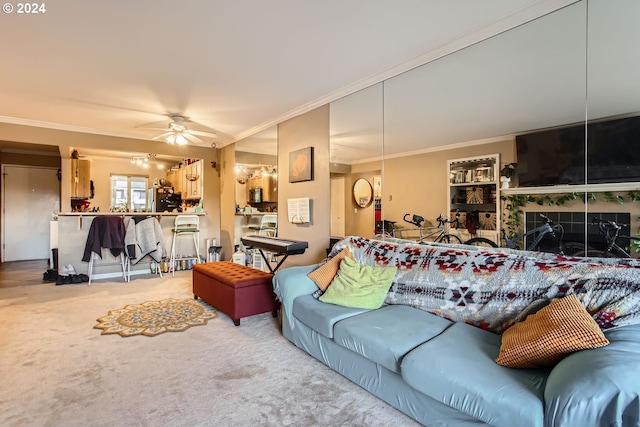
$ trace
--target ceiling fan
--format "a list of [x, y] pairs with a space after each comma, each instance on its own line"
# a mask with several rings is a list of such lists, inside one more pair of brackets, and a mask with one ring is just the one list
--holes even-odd
[[163, 134], [155, 136], [151, 139], [157, 140], [164, 139], [170, 144], [185, 145], [189, 143], [200, 144], [206, 143], [207, 142], [199, 137], [215, 138], [217, 136], [215, 132], [209, 130], [205, 127], [200, 125], [201, 128], [206, 130], [200, 130], [192, 129], [187, 126], [187, 123], [198, 125], [190, 121], [186, 117], [179, 115], [170, 115], [171, 121], [166, 129], [158, 128], [150, 128], [148, 129], [165, 130]]

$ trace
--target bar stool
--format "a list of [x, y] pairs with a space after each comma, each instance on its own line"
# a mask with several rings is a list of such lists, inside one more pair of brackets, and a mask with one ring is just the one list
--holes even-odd
[[170, 264], [173, 270], [171, 275], [175, 275], [176, 265], [176, 260], [187, 259], [183, 257], [179, 258], [176, 258], [176, 241], [178, 236], [190, 234], [192, 236], [197, 258], [196, 262], [200, 263], [199, 246], [199, 217], [196, 215], [176, 215], [173, 231], [173, 236], [170, 260]]
[[277, 235], [278, 219], [278, 215], [264, 215], [262, 218], [258, 234], [261, 235], [271, 237], [276, 237]]

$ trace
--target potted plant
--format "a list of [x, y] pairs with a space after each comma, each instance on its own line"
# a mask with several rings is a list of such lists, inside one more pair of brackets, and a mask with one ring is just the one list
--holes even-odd
[[514, 162], [506, 164], [501, 170], [500, 173], [501, 177], [500, 179], [502, 183], [502, 189], [508, 189], [511, 178], [515, 175], [516, 171], [517, 163]]

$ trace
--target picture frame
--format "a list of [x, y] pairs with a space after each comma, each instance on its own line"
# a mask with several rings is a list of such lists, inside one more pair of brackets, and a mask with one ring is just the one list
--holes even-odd
[[308, 181], [313, 181], [313, 147], [308, 147], [300, 150], [293, 151], [289, 153], [289, 182], [292, 183]]

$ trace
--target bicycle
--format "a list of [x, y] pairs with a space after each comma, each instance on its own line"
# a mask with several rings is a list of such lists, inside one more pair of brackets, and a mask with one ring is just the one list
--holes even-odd
[[617, 244], [617, 239], [620, 238], [627, 239], [631, 241], [640, 241], [640, 238], [629, 236], [619, 235], [621, 229], [626, 226], [626, 224], [620, 225], [613, 221], [600, 218], [592, 218], [592, 224], [597, 224], [601, 233], [605, 237], [606, 248], [603, 250], [588, 248], [573, 255], [577, 257], [590, 257], [613, 258], [631, 258], [631, 255], [623, 248]]
[[419, 235], [414, 241], [421, 244], [430, 242], [452, 244], [462, 244], [461, 238], [449, 232], [450, 228], [449, 223], [457, 228], [458, 220], [458, 216], [455, 220], [445, 219], [441, 213], [436, 219], [439, 225], [426, 227], [422, 225], [424, 218], [418, 215], [413, 215], [413, 218], [407, 219], [411, 214], [406, 214], [403, 218], [405, 222], [409, 223], [416, 226], [412, 228], [402, 227], [397, 227], [395, 221], [384, 221], [383, 231], [375, 236], [377, 238], [381, 237], [383, 238], [388, 237], [397, 238], [396, 233], [401, 233], [411, 231], [418, 231]]
[[[564, 235], [564, 229], [561, 224], [556, 224], [544, 214], [540, 213], [543, 223], [542, 225], [512, 238], [509, 237], [504, 229], [501, 230], [503, 239], [505, 243], [504, 247], [511, 249], [520, 249], [518, 242], [532, 236], [533, 239], [526, 249], [530, 251], [539, 250], [539, 246], [543, 239], [548, 235], [554, 240], [554, 245], [551, 252], [574, 256], [576, 252], [584, 251], [585, 247], [582, 243], [576, 242], [569, 242], [565, 243], [561, 240]], [[481, 237], [477, 237], [464, 242], [468, 245], [491, 247], [495, 248], [499, 247], [496, 243], [489, 239]]]

